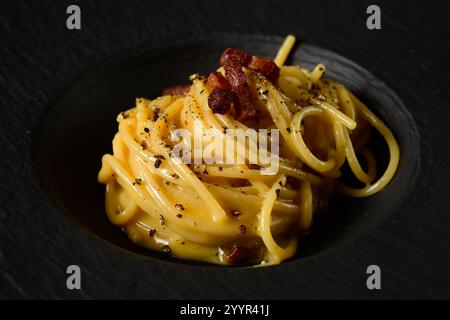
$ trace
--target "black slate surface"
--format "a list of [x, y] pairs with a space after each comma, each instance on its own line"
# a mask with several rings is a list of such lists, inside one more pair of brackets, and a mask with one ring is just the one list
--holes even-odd
[[[365, 28], [367, 1], [295, 1], [170, 1], [76, 1], [82, 11], [82, 30], [67, 31], [65, 10], [72, 1], [3, 1], [0, 13], [0, 106], [1, 110], [0, 125], [0, 298], [273, 298], [450, 298], [449, 201], [449, 109], [448, 42], [450, 9], [447, 3], [439, 1], [424, 1], [414, 3], [403, 1], [379, 1], [382, 12], [382, 30], [370, 31]], [[420, 134], [420, 170], [415, 184], [400, 208], [370, 234], [336, 250], [269, 268], [237, 269], [193, 267], [156, 261], [115, 248], [83, 230], [55, 206], [41, 186], [33, 153], [38, 123], [43, 112], [59, 93], [86, 71], [119, 52], [150, 42], [163, 44], [170, 39], [214, 33], [284, 36], [289, 33], [297, 34], [300, 40], [335, 52], [363, 66], [397, 93], [415, 120]], [[366, 287], [366, 266], [377, 263], [382, 268], [382, 291], [369, 291]], [[77, 263], [82, 269], [82, 290], [69, 291], [66, 287], [66, 266]]]

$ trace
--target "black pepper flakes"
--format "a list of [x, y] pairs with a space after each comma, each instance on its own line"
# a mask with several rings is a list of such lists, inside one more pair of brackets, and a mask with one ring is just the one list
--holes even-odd
[[280, 195], [281, 190], [280, 189], [277, 189], [275, 190], [277, 197]]
[[156, 232], [156, 229], [150, 229], [148, 233], [150, 237], [154, 236]]
[[291, 133], [291, 129], [292, 128], [288, 127], [286, 129], [288, 133]]
[[175, 204], [175, 208], [179, 210], [184, 211], [184, 206], [181, 204], [177, 204], [179, 203]]
[[179, 213], [175, 216], [178, 218], [182, 218], [183, 216], [183, 215]]
[[161, 225], [165, 225], [165, 219], [163, 215], [160, 215], [159, 220], [159, 221]]
[[144, 151], [147, 147], [147, 143], [146, 140], [143, 140], [141, 143], [141, 145]]
[[240, 225], [239, 228], [239, 234], [241, 235], [245, 233], [246, 231], [246, 226], [244, 225]]
[[170, 247], [168, 245], [164, 245], [161, 249], [161, 250], [163, 253], [171, 255], [171, 251], [172, 252]]
[[155, 164], [154, 162], [154, 167], [157, 168], [159, 168], [161, 164], [162, 160], [161, 162], [161, 159], [156, 159]]
[[145, 127], [144, 129], [145, 133], [149, 133], [150, 132], [149, 128]]
[[142, 181], [142, 179], [140, 178], [135, 178], [135, 182], [134, 180], [133, 185], [138, 184], [136, 185], [141, 185]]

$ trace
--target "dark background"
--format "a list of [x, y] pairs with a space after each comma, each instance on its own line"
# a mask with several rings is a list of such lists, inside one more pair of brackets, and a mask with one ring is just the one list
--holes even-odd
[[[448, 63], [450, 22], [450, 9], [447, 1], [274, 1], [2, 1], [0, 13], [0, 298], [268, 298], [277, 299], [302, 298], [450, 298], [449, 165], [449, 133], [448, 124], [450, 120]], [[423, 106], [410, 110], [419, 128], [421, 143], [421, 168], [417, 187], [406, 200], [415, 210], [395, 214], [372, 234], [357, 242], [297, 264], [284, 264], [271, 268], [247, 269], [197, 268], [157, 262], [119, 250], [95, 238], [77, 226], [50, 201], [40, 185], [32, 152], [35, 129], [43, 112], [55, 96], [85, 71], [118, 52], [149, 42], [163, 43], [168, 39], [209, 33], [229, 33], [275, 35], [297, 34], [299, 39], [341, 54], [370, 70], [396, 92], [406, 105]], [[378, 264], [382, 269], [382, 291], [367, 291], [365, 268], [371, 264]], [[367, 5], [376, 3], [382, 8], [382, 30], [370, 31], [365, 27]], [[66, 266], [77, 263], [82, 269], [82, 291], [66, 290]], [[66, 7], [74, 3], [81, 7], [82, 30], [69, 31], [66, 27]]]

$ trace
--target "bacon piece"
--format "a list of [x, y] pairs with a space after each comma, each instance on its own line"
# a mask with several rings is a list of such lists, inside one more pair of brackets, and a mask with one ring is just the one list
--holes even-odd
[[191, 87], [191, 84], [181, 84], [183, 85], [172, 86], [174, 87], [165, 88], [162, 93], [164, 95], [175, 95], [180, 96], [184, 95], [188, 93]]
[[227, 78], [226, 78], [220, 73], [216, 71], [213, 71], [209, 76], [207, 82], [211, 89], [217, 88], [224, 89], [231, 89]]
[[238, 59], [230, 58], [225, 64], [224, 66], [225, 74], [232, 88], [234, 88], [246, 84], [246, 78]]
[[227, 48], [223, 53], [219, 61], [222, 66], [224, 66], [227, 60], [231, 57], [237, 58], [242, 67], [247, 66], [251, 59], [251, 55], [243, 51], [233, 48]]
[[247, 241], [235, 244], [231, 248], [225, 255], [225, 260], [234, 265], [250, 265], [259, 263], [261, 261], [263, 252], [263, 245], [262, 241], [258, 238], [254, 238], [252, 239], [247, 239]]
[[224, 89], [216, 87], [212, 91], [208, 97], [208, 104], [214, 113], [225, 114], [229, 111], [233, 102], [233, 94], [231, 90], [229, 89]]
[[250, 63], [248, 64], [248, 68], [258, 72], [265, 76], [270, 82], [274, 83], [278, 80], [280, 72], [280, 70], [278, 66], [274, 63], [272, 59], [264, 57], [252, 56]]

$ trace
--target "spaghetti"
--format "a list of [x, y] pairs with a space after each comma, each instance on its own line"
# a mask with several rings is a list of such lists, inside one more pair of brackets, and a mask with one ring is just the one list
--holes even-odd
[[[221, 59], [222, 66], [207, 79], [197, 75], [191, 76], [192, 84], [165, 90], [165, 95], [153, 100], [137, 98], [135, 107], [118, 115], [119, 129], [113, 140], [113, 155], [104, 154], [98, 180], [106, 186], [106, 213], [112, 223], [123, 228], [132, 241], [150, 249], [162, 251], [175, 257], [221, 264], [276, 264], [295, 255], [299, 236], [310, 228], [315, 211], [326, 202], [334, 190], [353, 197], [365, 197], [381, 191], [393, 178], [399, 163], [399, 147], [390, 129], [343, 85], [335, 81], [323, 79], [326, 66], [319, 64], [311, 71], [295, 66], [284, 65], [295, 41], [294, 36], [288, 36], [276, 56], [275, 60], [244, 55], [235, 49], [228, 49]], [[279, 130], [279, 151], [276, 156], [279, 166], [274, 174], [264, 174], [261, 169], [268, 165], [262, 162], [233, 164], [225, 163], [187, 163], [173, 154], [175, 145], [174, 132], [181, 127], [194, 135], [195, 125], [212, 131], [221, 147], [230, 141], [242, 146], [244, 161], [252, 157], [252, 138], [242, 141], [226, 134], [229, 129]], [[386, 169], [377, 179], [377, 159], [367, 146], [372, 128], [376, 129], [388, 144], [390, 159]], [[346, 163], [363, 187], [357, 188], [344, 185], [339, 178]], [[217, 146], [205, 140], [202, 145], [218, 153]], [[268, 135], [265, 142], [274, 138]]]

